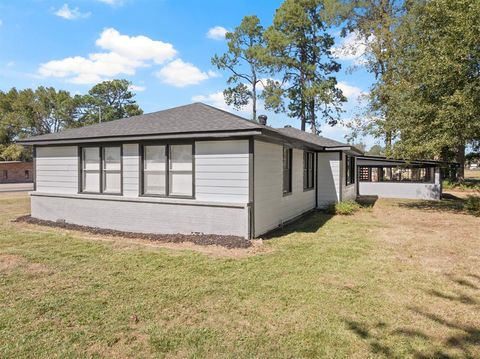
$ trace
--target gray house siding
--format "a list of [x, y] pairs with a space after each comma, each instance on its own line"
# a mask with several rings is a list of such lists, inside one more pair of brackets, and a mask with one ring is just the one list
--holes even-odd
[[317, 186], [318, 208], [324, 208], [330, 204], [339, 202], [341, 194], [340, 192], [341, 184], [341, 169], [340, 152], [320, 152], [316, 155], [318, 156], [317, 175]]
[[140, 197], [140, 147], [137, 143], [123, 144], [122, 168], [123, 192], [121, 196], [79, 193], [79, 169], [78, 146], [60, 146], [38, 147], [36, 151], [36, 174], [37, 184], [36, 191], [32, 193], [32, 217], [48, 220], [63, 220], [69, 223], [136, 232], [228, 234], [249, 237], [250, 194], [249, 189], [249, 169], [251, 158], [249, 152], [249, 139], [236, 140], [195, 141], [195, 169], [196, 195], [194, 199], [153, 198]]
[[303, 186], [303, 155], [304, 151], [299, 149], [293, 149], [292, 170], [292, 193], [283, 196], [283, 145], [254, 140], [254, 194], [255, 236], [259, 236], [308, 211], [315, 208], [315, 190], [310, 190], [304, 191]]
[[194, 233], [228, 235], [234, 235], [248, 238], [248, 210], [247, 205], [203, 203], [199, 201], [170, 201], [157, 199], [114, 197], [108, 198], [98, 195], [73, 195], [37, 194], [33, 193], [31, 197], [31, 213], [33, 217], [46, 220], [57, 221], [63, 221], [74, 224], [132, 232], [147, 233], [174, 233], [189, 234]]

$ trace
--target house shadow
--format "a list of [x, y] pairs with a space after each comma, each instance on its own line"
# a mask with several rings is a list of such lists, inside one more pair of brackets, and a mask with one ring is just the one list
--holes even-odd
[[374, 195], [359, 195], [358, 197], [357, 195], [356, 201], [361, 207], [366, 208], [370, 208], [374, 207], [375, 204], [379, 198], [378, 196]]
[[315, 233], [331, 219], [333, 215], [321, 210], [313, 210], [299, 217], [284, 225], [274, 229], [261, 236], [262, 240], [269, 240], [277, 238], [294, 233]]
[[[432, 359], [461, 358], [473, 359], [478, 357], [478, 349], [480, 345], [480, 327], [445, 318], [433, 312], [433, 309], [424, 309], [417, 307], [406, 306], [406, 309], [415, 315], [421, 317], [433, 326], [438, 326], [449, 330], [448, 334], [443, 338], [440, 345], [434, 345], [431, 343], [439, 338], [434, 334], [430, 334], [413, 326], [416, 321], [412, 321], [412, 325], [408, 327], [385, 323], [384, 321], [364, 322], [345, 318], [344, 322], [348, 330], [367, 343], [373, 355], [381, 355], [391, 358], [402, 358], [406, 356], [421, 359]], [[461, 289], [454, 293], [446, 293], [433, 289], [426, 291], [427, 295], [451, 301], [453, 306], [463, 304], [478, 306], [478, 300], [463, 293]], [[464, 288], [480, 290], [480, 286], [470, 280], [447, 275], [447, 279]], [[408, 341], [408, 354], [404, 353], [405, 345], [400, 349], [401, 354], [394, 343]], [[465, 277], [480, 280], [480, 276], [468, 273]]]

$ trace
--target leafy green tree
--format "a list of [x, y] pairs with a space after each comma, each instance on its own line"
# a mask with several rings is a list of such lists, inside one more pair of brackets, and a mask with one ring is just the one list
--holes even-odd
[[258, 86], [262, 83], [261, 74], [265, 72], [265, 57], [266, 55], [264, 37], [264, 28], [260, 25], [260, 21], [257, 16], [245, 16], [242, 20], [239, 26], [235, 28], [233, 32], [228, 32], [226, 36], [228, 48], [227, 52], [220, 56], [216, 55], [212, 58], [212, 64], [221, 70], [229, 70], [232, 74], [228, 79], [226, 84], [231, 85], [223, 91], [225, 101], [228, 105], [232, 105], [237, 109], [241, 109], [247, 106], [251, 101], [252, 107], [252, 119], [257, 120], [257, 101], [259, 97]]
[[306, 123], [310, 124], [313, 133], [318, 133], [317, 111], [329, 123], [334, 125], [338, 120], [342, 102], [346, 100], [337, 84], [334, 74], [339, 71], [340, 65], [332, 59], [331, 49], [334, 43], [334, 39], [328, 32], [328, 27], [324, 19], [324, 2], [320, 0], [285, 0], [276, 12], [272, 26], [264, 33], [270, 55], [268, 60], [273, 73], [283, 73], [283, 78], [281, 82], [269, 81], [264, 95], [267, 108], [280, 112], [286, 111], [284, 101], [288, 101], [288, 116], [300, 119], [302, 131], [306, 129]]
[[104, 81], [92, 87], [87, 94], [83, 96], [79, 95], [75, 96], [74, 101], [76, 103], [78, 114], [78, 120], [72, 122], [70, 127], [79, 127], [95, 123], [109, 121], [117, 119], [129, 117], [142, 114], [142, 110], [134, 99], [135, 95], [130, 89], [131, 83], [126, 80], [115, 79], [110, 81]]
[[367, 151], [366, 152], [367, 155], [378, 156], [384, 156], [385, 154], [385, 148], [381, 146], [376, 144], [377, 145], [374, 145]]
[[448, 154], [453, 153], [456, 161], [460, 164], [458, 176], [458, 180], [463, 180], [463, 171], [465, 159], [465, 149], [467, 145], [478, 146], [480, 141], [480, 2], [476, 0], [432, 0], [428, 1], [415, 2], [410, 6], [404, 20], [397, 31], [396, 44], [394, 86], [386, 88], [391, 100], [392, 115], [400, 136], [394, 147], [394, 153], [409, 157], [442, 157], [449, 160]]
[[347, 48], [342, 50], [361, 56], [356, 67], [362, 66], [375, 76], [375, 82], [370, 91], [368, 98], [368, 103], [364, 111], [357, 117], [354, 128], [356, 136], [361, 133], [373, 135], [374, 137], [384, 139], [387, 153], [391, 153], [391, 147], [397, 133], [395, 124], [390, 113], [391, 105], [389, 90], [394, 85], [393, 80], [395, 70], [392, 64], [395, 53], [395, 30], [399, 25], [405, 12], [404, 1], [392, 0], [370, 0], [366, 1], [352, 0], [339, 0], [336, 8], [338, 16], [347, 22], [342, 31], [342, 36], [353, 35], [356, 41], [356, 45], [364, 49], [364, 54], [356, 53], [357, 49]]

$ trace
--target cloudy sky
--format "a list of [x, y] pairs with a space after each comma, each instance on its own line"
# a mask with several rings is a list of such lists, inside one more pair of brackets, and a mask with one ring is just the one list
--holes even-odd
[[[212, 55], [224, 53], [226, 46], [224, 34], [239, 24], [243, 16], [257, 14], [265, 27], [271, 23], [275, 9], [280, 5], [282, 1], [224, 0], [199, 1], [195, 0], [75, 0], [69, 1], [37, 0], [1, 0], [0, 5], [0, 90], [4, 91], [14, 87], [21, 89], [43, 85], [68, 90], [74, 93], [84, 93], [94, 84], [106, 79], [125, 78], [131, 81], [139, 103], [146, 113], [188, 103], [199, 101], [232, 111], [224, 104], [222, 94], [228, 74], [217, 70], [210, 62]], [[345, 104], [343, 118], [349, 120], [362, 104], [358, 102], [358, 96], [367, 91], [372, 81], [371, 76], [360, 68], [352, 72], [352, 68], [361, 63], [362, 44], [353, 36], [343, 39], [338, 36], [338, 29], [333, 29], [332, 34], [337, 38], [336, 51], [342, 69], [338, 76], [339, 86], [350, 101]], [[298, 127], [298, 120], [264, 111], [260, 103], [261, 112], [269, 115], [269, 124], [278, 127], [288, 124]], [[333, 128], [325, 124], [322, 129], [323, 135], [342, 141], [347, 130], [340, 125]], [[374, 142], [370, 139], [364, 139], [370, 147]], [[248, 117], [248, 110], [237, 114]]]

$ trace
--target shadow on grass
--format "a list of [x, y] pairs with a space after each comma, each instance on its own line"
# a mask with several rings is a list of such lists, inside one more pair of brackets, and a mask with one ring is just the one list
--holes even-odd
[[377, 201], [379, 197], [377, 196], [368, 196], [364, 195], [366, 196], [357, 196], [356, 201], [361, 207], [366, 208], [370, 208], [374, 207], [374, 206]]
[[462, 213], [466, 213], [464, 207], [466, 200], [455, 196], [450, 194], [444, 194], [442, 199], [438, 201], [430, 200], [423, 200], [404, 202], [400, 202], [397, 206], [404, 208], [416, 209], [436, 211], [445, 212]]
[[283, 226], [273, 230], [260, 237], [265, 240], [269, 240], [283, 236], [293, 233], [315, 233], [333, 217], [333, 215], [327, 213], [319, 210], [315, 210], [304, 215]]
[[[361, 322], [348, 319], [344, 319], [346, 327], [353, 333], [368, 344], [372, 353], [377, 355], [381, 354], [390, 358], [401, 358], [406, 357], [405, 346], [400, 344], [397, 348], [397, 343], [407, 340], [409, 343], [407, 356], [421, 359], [460, 358], [472, 359], [478, 357], [478, 350], [480, 343], [480, 328], [448, 319], [418, 307], [407, 307], [407, 309], [415, 315], [422, 317], [433, 325], [439, 326], [451, 330], [439, 344], [432, 344], [439, 337], [427, 333], [415, 328], [397, 327], [382, 322], [374, 323]], [[478, 300], [464, 294], [452, 295], [443, 293], [437, 290], [431, 290], [426, 292], [432, 296], [453, 301], [453, 305], [466, 304], [478, 305]], [[446, 277], [456, 284], [465, 286], [464, 280], [447, 275]], [[468, 281], [467, 288], [479, 290], [477, 286]], [[475, 274], [469, 274], [466, 276], [480, 280], [479, 276]], [[419, 345], [421, 349], [416, 349], [414, 345]]]

